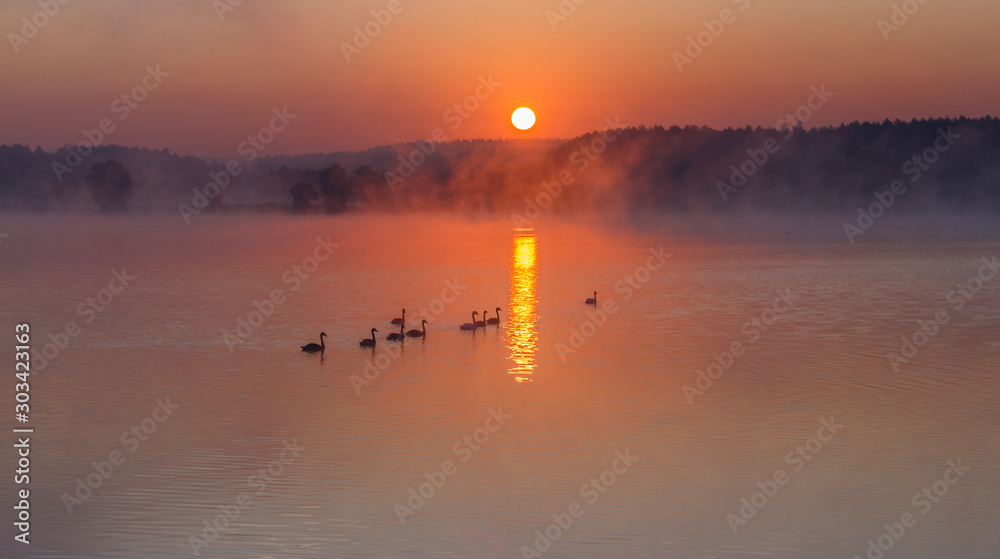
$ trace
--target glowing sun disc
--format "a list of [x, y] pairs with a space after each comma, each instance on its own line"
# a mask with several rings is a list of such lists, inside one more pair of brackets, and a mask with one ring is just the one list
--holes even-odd
[[534, 126], [536, 121], [536, 117], [533, 111], [526, 107], [520, 107], [513, 112], [511, 119], [512, 122], [515, 127], [520, 130], [527, 130]]

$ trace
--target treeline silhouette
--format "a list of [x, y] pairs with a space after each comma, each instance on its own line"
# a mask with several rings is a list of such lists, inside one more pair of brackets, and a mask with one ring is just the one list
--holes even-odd
[[[570, 140], [466, 140], [435, 144], [420, 143], [383, 146], [361, 152], [265, 157], [251, 161], [181, 156], [166, 151], [101, 145], [83, 157], [80, 149], [69, 146], [52, 153], [22, 145], [0, 146], [0, 211], [175, 211], [185, 204], [201, 212], [266, 211], [332, 214], [366, 210], [389, 211], [532, 212], [540, 207], [550, 212], [734, 212], [752, 210], [779, 212], [843, 212], [869, 204], [877, 193], [888, 191], [896, 180], [907, 187], [898, 204], [912, 211], [1000, 211], [1000, 118], [963, 118], [852, 123], [834, 127], [783, 129], [749, 128], [716, 130], [705, 127], [638, 127], [593, 132]], [[234, 161], [240, 165], [238, 174], [226, 169]]]

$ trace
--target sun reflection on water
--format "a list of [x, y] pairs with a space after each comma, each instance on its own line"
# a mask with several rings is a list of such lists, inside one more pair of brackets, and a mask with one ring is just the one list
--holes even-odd
[[536, 350], [537, 336], [535, 325], [537, 320], [536, 310], [537, 300], [537, 240], [533, 229], [515, 229], [512, 246], [510, 269], [510, 289], [509, 322], [507, 326], [510, 354], [513, 365], [509, 372], [519, 382], [531, 381], [531, 375], [535, 367], [534, 355]]

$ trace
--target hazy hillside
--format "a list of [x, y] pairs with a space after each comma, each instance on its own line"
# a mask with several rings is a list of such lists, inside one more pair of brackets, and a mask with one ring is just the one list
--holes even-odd
[[[903, 122], [861, 123], [812, 130], [730, 129], [644, 127], [599, 131], [566, 141], [456, 141], [439, 144], [412, 144], [377, 147], [363, 152], [264, 157], [257, 160], [184, 157], [161, 151], [103, 145], [80, 159], [69, 147], [50, 153], [20, 145], [0, 146], [0, 209], [8, 211], [97, 211], [101, 196], [127, 200], [126, 211], [255, 211], [342, 212], [366, 209], [389, 211], [531, 212], [531, 201], [557, 211], [636, 211], [727, 212], [743, 210], [839, 212], [874, 203], [876, 193], [896, 190], [892, 197], [908, 210], [1000, 210], [1000, 119], [962, 119]], [[110, 160], [122, 163], [128, 175], [109, 186], [94, 166]]]

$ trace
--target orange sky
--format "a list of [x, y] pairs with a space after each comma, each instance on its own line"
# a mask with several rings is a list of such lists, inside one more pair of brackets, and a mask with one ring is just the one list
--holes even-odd
[[[25, 143], [51, 149], [83, 139], [82, 133], [107, 117], [116, 125], [103, 142], [157, 148], [198, 155], [232, 155], [245, 138], [267, 124], [273, 108], [287, 107], [297, 118], [267, 146], [266, 154], [340, 151], [427, 138], [435, 128], [444, 128], [448, 139], [479, 137], [568, 137], [602, 127], [606, 118], [618, 117], [626, 125], [768, 126], [806, 101], [811, 87], [823, 84], [835, 94], [806, 124], [810, 126], [889, 118], [1000, 114], [1000, 32], [1000, 4], [987, 0], [928, 0], [886, 41], [877, 22], [889, 19], [898, 0], [842, 0], [835, 2], [788, 0], [575, 0], [513, 0], [494, 2], [462, 0], [244, 0], [220, 19], [211, 0], [91, 0], [68, 3], [24, 42], [12, 38], [40, 8], [34, 0], [10, 0], [0, 5], [0, 28], [7, 38], [0, 52], [0, 143]], [[729, 9], [732, 21], [680, 73], [674, 58], [703, 27]], [[140, 84], [150, 64], [170, 75], [123, 119], [111, 109], [114, 100]], [[398, 11], [369, 44], [346, 60], [341, 44], [354, 42], [355, 26], [363, 26], [391, 5]], [[501, 84], [461, 119], [445, 111], [475, 93], [481, 76]], [[509, 124], [509, 113], [522, 104], [534, 108], [540, 120], [532, 132], [520, 133]], [[561, 3], [576, 9], [553, 28], [545, 11], [558, 12]]]

